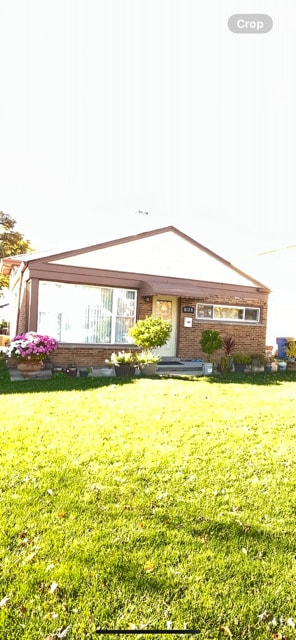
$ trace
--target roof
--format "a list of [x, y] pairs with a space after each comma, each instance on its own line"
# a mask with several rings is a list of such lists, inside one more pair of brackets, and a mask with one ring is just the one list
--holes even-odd
[[25, 268], [39, 262], [44, 263], [83, 268], [100, 269], [130, 273], [138, 273], [150, 276], [163, 276], [167, 278], [177, 278], [194, 281], [212, 281], [220, 283], [226, 282], [235, 285], [250, 286], [259, 288], [265, 292], [270, 292], [269, 288], [234, 265], [173, 226], [168, 226], [81, 248], [56, 253], [50, 252], [38, 252], [4, 258], [1, 265], [3, 273], [9, 274], [13, 266], [21, 266]]

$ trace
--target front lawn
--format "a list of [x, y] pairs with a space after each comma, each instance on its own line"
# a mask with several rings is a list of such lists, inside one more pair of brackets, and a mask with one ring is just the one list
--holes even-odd
[[296, 374], [281, 374], [260, 374], [210, 378], [41, 380], [10, 383], [3, 379], [1, 392], [0, 505], [0, 638], [4, 640], [75, 640], [98, 638], [96, 628], [197, 629], [200, 640], [221, 638], [279, 640], [296, 638], [296, 550], [295, 527], [296, 503]]

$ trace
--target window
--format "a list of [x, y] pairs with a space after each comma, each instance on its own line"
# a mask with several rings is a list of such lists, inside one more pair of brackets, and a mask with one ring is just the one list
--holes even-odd
[[131, 342], [128, 333], [129, 328], [136, 322], [136, 312], [137, 292], [133, 290], [70, 284], [40, 281], [39, 286], [38, 325], [38, 331], [52, 336], [61, 342], [72, 342], [105, 344], [120, 343], [125, 344]]
[[253, 307], [234, 307], [221, 305], [197, 304], [196, 311], [196, 319], [208, 319], [220, 321], [243, 322], [247, 322], [258, 323], [260, 320], [260, 309]]

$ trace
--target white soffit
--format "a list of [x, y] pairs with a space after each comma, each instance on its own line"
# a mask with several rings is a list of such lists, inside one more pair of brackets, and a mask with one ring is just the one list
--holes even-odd
[[132, 241], [86, 252], [65, 258], [51, 261], [50, 263], [80, 267], [162, 276], [198, 280], [248, 286], [254, 286], [253, 281], [235, 272], [235, 271], [182, 237], [172, 231], [137, 239]]

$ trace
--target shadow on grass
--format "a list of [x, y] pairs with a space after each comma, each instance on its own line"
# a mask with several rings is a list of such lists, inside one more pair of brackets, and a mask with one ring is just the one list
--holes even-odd
[[18, 381], [2, 380], [0, 376], [0, 395], [9, 394], [49, 392], [78, 390], [80, 391], [100, 388], [113, 385], [120, 386], [134, 384], [137, 378], [117, 377], [107, 377], [97, 378], [93, 377], [85, 378], [73, 378], [65, 376], [64, 378], [59, 377], [55, 378], [54, 376], [51, 378], [43, 378], [31, 380], [22, 380]]
[[271, 372], [273, 373], [258, 372], [240, 373], [234, 372], [226, 374], [218, 374], [208, 377], [209, 382], [223, 384], [236, 384], [251, 385], [270, 386], [275, 385], [277, 386], [285, 382], [296, 382], [296, 371], [287, 371], [285, 372]]
[[260, 546], [259, 552], [262, 548], [276, 554], [280, 552], [291, 554], [295, 557], [295, 542], [294, 533], [286, 531], [273, 533], [259, 526], [240, 522], [238, 513], [236, 521], [225, 523], [218, 521], [205, 519], [199, 526], [194, 526], [192, 530], [193, 537], [202, 538], [208, 534], [209, 539], [215, 540], [222, 544], [231, 544], [234, 549], [239, 548], [241, 545], [248, 544], [256, 551], [257, 542]]
[[[62, 392], [76, 390], [80, 391], [101, 388], [109, 386], [120, 386], [136, 384], [138, 380], [143, 378], [110, 377], [94, 378], [73, 378], [69, 377], [27, 380], [21, 381], [11, 381], [0, 376], [0, 395], [7, 394], [57, 392], [58, 391]], [[224, 384], [247, 385], [270, 386], [279, 386], [286, 382], [296, 382], [296, 371], [277, 374], [278, 373], [250, 373], [242, 374], [232, 373], [223, 375], [219, 374], [205, 377], [201, 376], [180, 376], [174, 375], [145, 377], [146, 380], [157, 380], [160, 384], [164, 381], [170, 379], [176, 380], [180, 382], [197, 382], [206, 381], [210, 384]]]
[[256, 372], [240, 373], [234, 372], [226, 374], [215, 373], [212, 375], [206, 376], [182, 375], [183, 376], [171, 374], [162, 375], [160, 380], [173, 379], [185, 382], [200, 381], [206, 381], [212, 384], [231, 384], [254, 385], [269, 386], [273, 385], [277, 386], [285, 382], [296, 382], [296, 371], [288, 371], [279, 373], [275, 372], [274, 373]]

